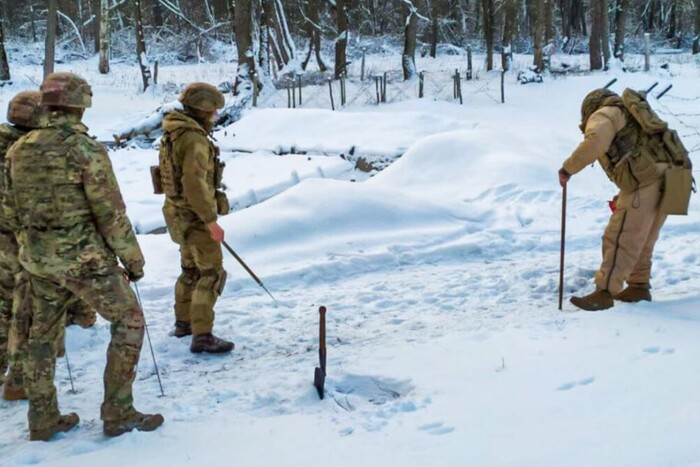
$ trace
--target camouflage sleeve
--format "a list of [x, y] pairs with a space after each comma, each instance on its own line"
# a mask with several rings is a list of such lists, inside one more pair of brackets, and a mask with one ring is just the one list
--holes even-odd
[[132, 273], [139, 273], [143, 271], [145, 261], [130, 221], [127, 216], [125, 206], [109, 157], [103, 147], [88, 137], [80, 136], [74, 147], [83, 157], [87, 156], [87, 161], [83, 173], [83, 180], [84, 190], [98, 230], [107, 244], [117, 256], [127, 270]]
[[206, 224], [217, 221], [217, 211], [214, 191], [206, 179], [210, 163], [209, 141], [203, 136], [195, 132], [187, 132], [178, 139], [176, 150], [181, 152], [182, 168], [182, 185], [185, 198], [197, 216]]
[[607, 106], [600, 109], [591, 115], [586, 125], [584, 139], [574, 151], [570, 157], [563, 163], [563, 169], [571, 175], [575, 174], [579, 172], [588, 165], [592, 164], [606, 153], [609, 149], [615, 137], [616, 133], [624, 127], [625, 123], [624, 115], [619, 108]]
[[5, 229], [3, 230], [16, 232], [19, 228], [20, 224], [18, 218], [14, 203], [14, 198], [11, 192], [11, 182], [10, 177], [11, 161], [8, 154], [3, 165], [3, 168], [0, 174], [0, 228]]

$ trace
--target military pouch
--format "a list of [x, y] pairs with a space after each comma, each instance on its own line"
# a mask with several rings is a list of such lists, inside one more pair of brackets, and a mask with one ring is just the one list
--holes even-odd
[[154, 193], [159, 195], [164, 194], [161, 175], [160, 166], [151, 166], [150, 169], [151, 177]]
[[216, 190], [215, 195], [217, 210], [217, 214], [221, 216], [226, 215], [230, 213], [230, 206], [229, 201], [227, 196], [224, 192]]
[[693, 179], [691, 170], [683, 167], [671, 167], [664, 172], [664, 180], [663, 191], [659, 206], [660, 212], [670, 215], [688, 215], [688, 210], [690, 197], [693, 190]]
[[223, 175], [224, 169], [226, 165], [225, 163], [220, 161], [217, 156], [215, 160], [215, 172], [214, 176], [215, 188], [219, 189], [224, 187], [223, 182]]

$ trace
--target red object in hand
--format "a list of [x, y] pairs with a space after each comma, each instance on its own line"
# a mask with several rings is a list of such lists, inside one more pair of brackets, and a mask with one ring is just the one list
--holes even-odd
[[616, 212], [617, 208], [617, 204], [615, 199], [608, 201], [609, 207], [611, 211], [614, 214]]

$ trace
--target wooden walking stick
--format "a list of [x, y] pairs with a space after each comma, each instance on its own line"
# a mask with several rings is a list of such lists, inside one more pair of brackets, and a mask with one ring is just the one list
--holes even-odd
[[325, 321], [326, 307], [322, 305], [319, 309], [320, 318], [319, 329], [319, 359], [320, 367], [315, 367], [314, 380], [314, 385], [316, 388], [319, 395], [320, 399], [324, 399], [324, 386], [326, 374], [326, 330]]
[[558, 308], [561, 312], [563, 301], [564, 275], [565, 240], [566, 222], [567, 185], [564, 183], [562, 193], [562, 207], [561, 230], [561, 238], [560, 261], [559, 293], [559, 304]]

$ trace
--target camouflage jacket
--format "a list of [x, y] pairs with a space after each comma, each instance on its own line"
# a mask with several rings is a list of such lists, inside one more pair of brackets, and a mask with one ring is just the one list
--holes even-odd
[[[0, 203], [5, 198], [7, 180], [6, 179], [8, 175], [6, 171], [6, 156], [9, 149], [14, 143], [28, 132], [11, 124], [5, 123], [0, 125]], [[0, 208], [0, 233], [10, 234], [16, 230], [17, 226], [11, 224], [7, 215]]]
[[192, 221], [198, 220], [206, 224], [217, 221], [217, 212], [216, 189], [220, 186], [223, 168], [218, 157], [218, 150], [209, 139], [205, 130], [196, 120], [183, 112], [171, 112], [164, 118], [163, 125], [165, 133], [161, 142], [159, 161], [163, 187], [166, 197], [165, 205], [188, 211], [193, 214]]
[[19, 227], [20, 262], [29, 272], [42, 277], [62, 275], [77, 277], [110, 273], [117, 267], [117, 256], [128, 271], [142, 272], [144, 259], [126, 212], [125, 207], [108, 155], [101, 145], [88, 136], [86, 128], [77, 116], [51, 113], [47, 127], [33, 131], [19, 140], [8, 152], [7, 161], [8, 183], [5, 210]]

